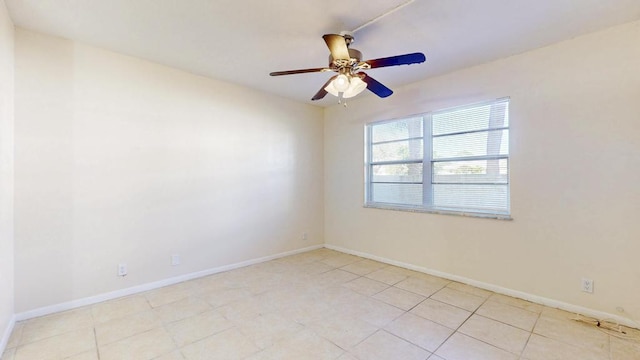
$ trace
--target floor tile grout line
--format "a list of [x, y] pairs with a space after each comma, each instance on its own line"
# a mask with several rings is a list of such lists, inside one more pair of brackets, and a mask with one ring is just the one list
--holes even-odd
[[527, 347], [534, 333], [535, 332], [533, 332], [539, 320], [542, 315], [542, 310], [541, 312], [537, 314], [536, 320], [533, 325], [529, 333], [529, 335], [525, 344], [519, 356], [522, 358]]
[[584, 349], [584, 348], [578, 345], [570, 343], [554, 338], [542, 334], [534, 333], [534, 335], [553, 341], [557, 342], [572, 348], [577, 349]]
[[[382, 330], [384, 331], [384, 327], [380, 327], [370, 324], [376, 327], [376, 331], [372, 333], [353, 345], [351, 349], [345, 349], [331, 340], [325, 338], [319, 335], [319, 336], [335, 345], [339, 348], [343, 350], [348, 354], [351, 355], [351, 350], [355, 349], [359, 345], [377, 333]], [[358, 279], [363, 278], [370, 280], [379, 282], [388, 286], [383, 290], [371, 295], [362, 294], [352, 289], [349, 289], [359, 294], [375, 300], [381, 301], [372, 297], [373, 296], [393, 286], [377, 280], [366, 277], [367, 275], [376, 271], [372, 271], [372, 272], [362, 275], [351, 273], [360, 276], [344, 283], [337, 284], [340, 286], [344, 286], [344, 284], [354, 281]], [[333, 269], [341, 269], [346, 266], [351, 265], [349, 264]], [[391, 322], [395, 321], [394, 318]], [[342, 270], [348, 272], [348, 270]], [[389, 304], [387, 305], [394, 306]], [[399, 317], [403, 315], [397, 316]], [[309, 330], [313, 331], [312, 329]]]
[[[173, 343], [174, 350], [179, 350], [179, 347], [174, 337], [167, 327], [168, 323], [162, 323], [161, 327], [167, 334], [171, 339]], [[194, 316], [198, 316], [201, 314], [198, 314]]]
[[[519, 355], [510, 351], [489, 343], [483, 340], [479, 339], [467, 334], [460, 332], [461, 334], [469, 337], [489, 345], [520, 357], [521, 357], [533, 333], [533, 329], [529, 331], [519, 328], [510, 324], [478, 314], [474, 311], [465, 322], [471, 318], [474, 315], [500, 323], [507, 326], [513, 327], [513, 328], [528, 332], [529, 336], [524, 346]], [[538, 318], [539, 318], [541, 314], [538, 314]], [[536, 322], [537, 324], [537, 319]], [[534, 326], [535, 328], [535, 323]]]
[[399, 339], [415, 346], [429, 353], [429, 357], [431, 357], [434, 353], [427, 349], [425, 349], [419, 345], [412, 342], [407, 339], [401, 337], [387, 330], [384, 328], [379, 329], [381, 330], [392, 336], [393, 336]]
[[[543, 337], [550, 340], [555, 341], [574, 348], [579, 349], [584, 348], [580, 345], [568, 342], [562, 339], [554, 338], [540, 333], [536, 333], [534, 332], [535, 328], [535, 326], [533, 330], [532, 329], [532, 334], [534, 334], [538, 336]], [[608, 335], [608, 339], [610, 343], [610, 337], [612, 336], [602, 332], [606, 335]], [[555, 310], [557, 308], [545, 307], [546, 308]], [[542, 311], [540, 314], [540, 318], [542, 318]], [[568, 319], [566, 320], [570, 320], [572, 319]], [[593, 327], [588, 327], [591, 328]]]
[[[449, 337], [443, 341], [433, 353], [434, 355], [454, 334], [458, 333], [464, 335], [493, 347], [514, 355], [521, 357], [531, 336], [533, 333], [533, 327], [529, 333], [529, 337], [522, 350], [519, 355], [517, 354], [497, 346], [459, 331], [462, 326], [470, 319], [475, 315], [494, 321], [498, 322], [505, 325], [521, 330], [526, 331], [510, 324], [505, 323], [501, 321], [489, 318], [480, 314], [477, 314], [477, 312], [484, 304], [490, 300], [491, 296], [488, 296], [465, 320], [464, 322], [459, 325]], [[542, 313], [537, 313], [538, 317], [536, 320], [536, 324]], [[455, 305], [444, 303], [448, 305], [455, 306]], [[438, 301], [436, 298], [431, 300]]]
[[[483, 303], [479, 305], [477, 309], [472, 312], [452, 333], [434, 350], [433, 354], [435, 354], [454, 334], [458, 333], [460, 328], [469, 320], [482, 305], [488, 301], [488, 297]], [[436, 299], [432, 299], [432, 300], [437, 301]]]
[[609, 360], [613, 360], [613, 356], [612, 341], [612, 335], [609, 334], [608, 336], [609, 344]]
[[97, 335], [95, 325], [94, 323], [93, 334], [94, 332], [94, 340], [96, 348], [96, 352], [98, 360], [100, 360], [100, 353], [97, 339]]
[[44, 337], [27, 343], [17, 345], [15, 348], [23, 347], [29, 345], [37, 343], [43, 341], [51, 339], [55, 337], [69, 334], [77, 331], [89, 329], [93, 329], [94, 325], [90, 326], [87, 326], [79, 328], [75, 328], [72, 330], [66, 331], [49, 336]]
[[387, 329], [387, 325], [388, 326], [403, 316], [407, 314], [409, 314], [420, 318], [424, 320], [429, 321], [437, 325], [439, 325], [449, 329], [451, 329], [443, 325], [428, 319], [423, 318], [415, 314], [411, 313], [409, 312], [411, 311], [406, 311], [401, 315], [399, 316], [384, 327], [380, 329], [388, 333], [397, 337], [426, 351], [430, 353], [430, 357], [435, 354], [435, 350], [433, 353], [431, 350], [427, 349], [420, 345], [413, 342], [408, 339], [403, 338]]
[[[500, 303], [499, 302], [490, 300], [491, 296], [490, 296], [471, 314], [474, 315], [474, 314], [500, 323], [514, 328], [528, 332], [533, 332], [533, 326], [531, 330], [524, 329], [517, 326], [498, 319], [493, 318], [486, 315], [480, 314], [476, 314], [476, 313], [485, 303], [490, 302], [494, 302], [503, 305], [529, 312], [536, 314], [536, 323], [541, 314], [508, 304]], [[431, 300], [438, 301], [437, 299], [433, 299]], [[449, 304], [448, 305], [454, 306], [456, 305]], [[535, 322], [534, 325], [535, 328]], [[467, 309], [462, 309], [465, 310]]]

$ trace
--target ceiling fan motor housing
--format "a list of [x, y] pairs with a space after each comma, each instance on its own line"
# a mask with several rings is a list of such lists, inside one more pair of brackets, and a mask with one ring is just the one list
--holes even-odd
[[358, 49], [348, 48], [350, 60], [342, 59], [334, 59], [332, 55], [329, 55], [329, 67], [337, 71], [343, 68], [349, 67], [353, 67], [361, 62], [362, 54]]

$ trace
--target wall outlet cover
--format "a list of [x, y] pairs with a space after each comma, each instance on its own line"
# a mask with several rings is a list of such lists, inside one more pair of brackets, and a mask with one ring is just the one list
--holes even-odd
[[127, 266], [125, 263], [121, 263], [119, 264], [118, 265], [118, 276], [126, 276], [127, 274]]
[[581, 283], [581, 288], [583, 292], [592, 293], [593, 293], [594, 287], [594, 283], [592, 279], [584, 278], [582, 278]]

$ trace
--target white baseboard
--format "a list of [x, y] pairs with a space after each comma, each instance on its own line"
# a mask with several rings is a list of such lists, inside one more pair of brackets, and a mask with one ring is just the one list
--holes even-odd
[[523, 292], [463, 277], [394, 260], [329, 244], [325, 244], [324, 247], [333, 250], [401, 267], [435, 276], [470, 285], [497, 293], [525, 300], [553, 308], [556, 308], [570, 312], [603, 320], [603, 319], [612, 320], [622, 325], [634, 328], [639, 328], [639, 324], [631, 319], [614, 314], [591, 309], [576, 305]]
[[39, 308], [14, 315], [14, 321], [21, 321], [37, 317], [90, 305], [97, 303], [151, 290], [182, 282], [223, 272], [292, 255], [325, 247], [321, 244], [303, 248], [236, 263], [187, 274], [127, 288], [71, 301]]
[[580, 306], [519, 291], [431, 269], [337, 246], [329, 244], [311, 246], [295, 250], [200, 271], [136, 286], [94, 296], [48, 306], [16, 314], [12, 318], [0, 341], [0, 355], [5, 348], [16, 321], [20, 321], [72, 309], [143, 292], [186, 281], [284, 257], [325, 247], [326, 248], [393, 265], [459, 282], [497, 293], [522, 299], [547, 306], [600, 319], [610, 319], [628, 327], [639, 328], [638, 324], [632, 320], [621, 316], [587, 308]]
[[2, 357], [2, 355], [5, 350], [15, 325], [16, 321], [16, 317], [14, 314], [11, 318], [0, 339], [0, 357]]

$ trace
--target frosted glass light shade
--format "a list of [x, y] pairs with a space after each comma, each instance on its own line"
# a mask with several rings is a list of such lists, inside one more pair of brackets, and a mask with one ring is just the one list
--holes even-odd
[[366, 89], [367, 85], [360, 77], [355, 76], [351, 79], [349, 88], [344, 92], [343, 97], [344, 98], [349, 98], [353, 97], [357, 95]]
[[343, 92], [342, 98], [350, 98], [355, 96], [362, 92], [368, 85], [357, 76], [352, 76], [349, 82], [349, 86], [346, 89], [341, 91], [336, 88], [336, 82], [340, 76], [344, 75], [340, 75], [325, 87], [325, 89], [327, 92], [337, 97], [338, 97], [340, 92]]
[[340, 74], [332, 81], [333, 85], [338, 92], [344, 92], [349, 88], [350, 84], [349, 78], [348, 76], [344, 74]]

